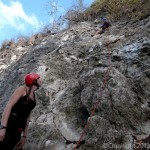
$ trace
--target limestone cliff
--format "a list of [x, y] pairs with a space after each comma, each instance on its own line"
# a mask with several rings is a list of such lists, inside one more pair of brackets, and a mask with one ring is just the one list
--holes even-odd
[[[1, 114], [11, 95], [15, 88], [22, 84], [24, 75], [29, 72], [37, 72], [42, 76], [43, 84], [42, 88], [36, 93], [37, 101], [37, 105], [31, 116], [28, 139], [26, 145], [26, 150], [72, 150], [75, 146], [76, 140], [77, 142], [90, 116], [92, 110], [97, 100], [101, 102], [96, 107], [94, 115], [92, 115], [88, 129], [85, 133], [83, 138], [78, 148], [80, 150], [95, 150], [112, 149], [112, 144], [128, 144], [132, 144], [132, 134], [142, 137], [147, 137], [150, 133], [150, 16], [142, 20], [133, 20], [113, 23], [111, 30], [101, 35], [95, 35], [98, 26], [91, 22], [82, 22], [56, 34], [48, 34], [38, 37], [30, 39], [32, 43], [28, 41], [23, 45], [16, 45], [13, 49], [7, 48], [1, 49], [0, 68], [0, 112]], [[125, 146], [121, 149], [131, 149]], [[103, 145], [110, 142], [110, 145]], [[101, 93], [101, 88], [104, 91]]]

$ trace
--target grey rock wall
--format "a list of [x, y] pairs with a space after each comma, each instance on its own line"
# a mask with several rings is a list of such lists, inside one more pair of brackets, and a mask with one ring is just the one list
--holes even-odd
[[[25, 148], [28, 150], [72, 150], [75, 146], [88, 120], [90, 120], [90, 124], [78, 148], [80, 150], [99, 150], [117, 148], [111, 146], [120, 145], [126, 145], [121, 149], [132, 149], [126, 146], [132, 144], [132, 134], [141, 137], [147, 137], [150, 133], [150, 85], [150, 40], [149, 33], [150, 17], [140, 21], [130, 20], [132, 21], [114, 23], [110, 31], [100, 35], [95, 35], [97, 28], [93, 23], [83, 22], [73, 26], [70, 28], [54, 35], [48, 35], [43, 41], [40, 39], [38, 44], [24, 47], [24, 54], [17, 46], [13, 53], [17, 50], [16, 58], [13, 62], [9, 62], [6, 67], [2, 68], [0, 80], [0, 102], [1, 108], [0, 112], [1, 114], [10, 96], [16, 87], [23, 83], [23, 76], [27, 73], [33, 71], [37, 72], [41, 75], [43, 82], [42, 88], [36, 93], [37, 101], [37, 105], [32, 113], [30, 123], [28, 139]], [[95, 112], [90, 119], [90, 116], [91, 112], [96, 103]], [[103, 89], [101, 94], [102, 87]]]

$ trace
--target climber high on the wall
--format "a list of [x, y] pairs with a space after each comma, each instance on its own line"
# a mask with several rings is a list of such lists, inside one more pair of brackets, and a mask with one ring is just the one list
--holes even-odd
[[[15, 147], [15, 150], [21, 150], [23, 147], [24, 146], [27, 134], [28, 127], [30, 116], [31, 111], [33, 110], [36, 104], [35, 95], [35, 93], [34, 93], [41, 85], [41, 80], [39, 75], [35, 73], [29, 73], [31, 74], [27, 74], [24, 79], [25, 83], [25, 85], [18, 87], [12, 95], [5, 108], [2, 117], [0, 127], [0, 150], [13, 150]], [[22, 138], [21, 139], [21, 134], [23, 134]]]
[[110, 26], [111, 28], [111, 23], [106, 19], [108, 18], [102, 17], [101, 18], [103, 22], [103, 25], [101, 26], [101, 30], [97, 31], [96, 35], [97, 34], [101, 34], [104, 33], [107, 28], [109, 31]]

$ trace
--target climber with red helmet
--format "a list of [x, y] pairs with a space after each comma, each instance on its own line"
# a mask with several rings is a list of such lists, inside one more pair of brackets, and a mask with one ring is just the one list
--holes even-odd
[[[36, 105], [35, 92], [41, 85], [41, 80], [39, 75], [35, 73], [29, 73], [31, 74], [27, 74], [24, 79], [25, 83], [25, 85], [21, 86], [14, 91], [7, 104], [2, 115], [2, 117], [0, 127], [0, 150], [13, 150], [14, 148], [17, 150], [21, 150], [23, 147], [24, 146], [27, 135], [28, 126], [30, 117], [31, 110], [32, 111]], [[22, 134], [22, 138], [21, 136]]]

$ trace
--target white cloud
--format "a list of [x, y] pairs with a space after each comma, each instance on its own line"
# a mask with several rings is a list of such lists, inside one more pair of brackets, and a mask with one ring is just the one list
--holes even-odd
[[38, 28], [42, 23], [38, 21], [35, 15], [32, 15], [34, 14], [28, 16], [25, 12], [23, 8], [21, 3], [19, 1], [13, 2], [15, 1], [10, 1], [10, 5], [7, 5], [3, 3], [0, 0], [0, 29], [1, 29], [6, 26], [10, 26], [15, 28], [17, 30], [21, 31], [25, 30], [26, 26], [28, 25], [35, 26], [33, 27]]

